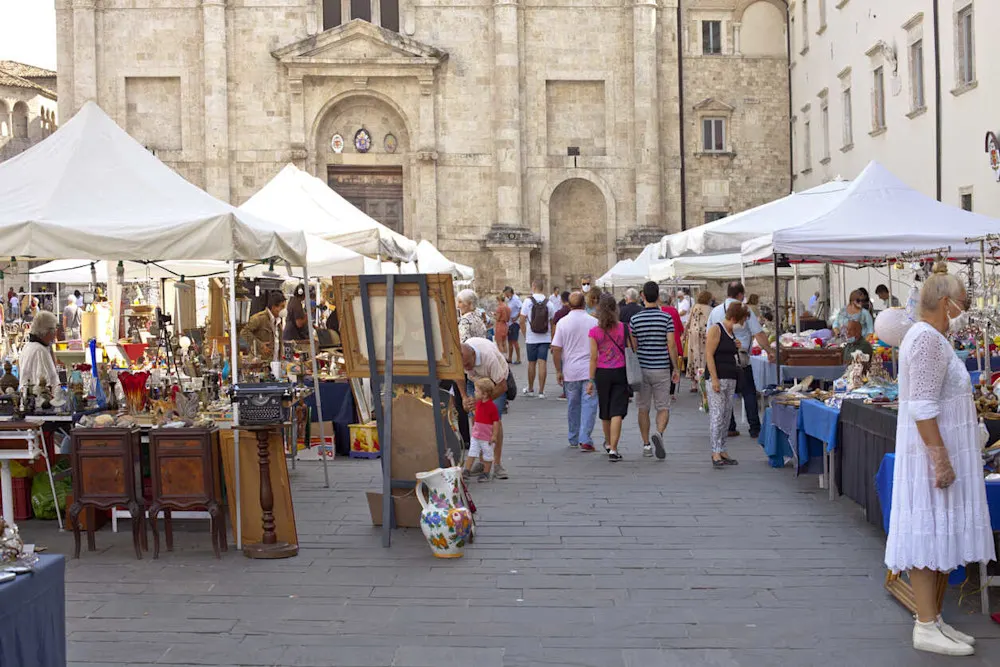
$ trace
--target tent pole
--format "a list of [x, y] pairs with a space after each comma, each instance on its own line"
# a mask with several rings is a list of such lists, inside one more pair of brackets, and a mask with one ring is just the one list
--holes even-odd
[[[984, 351], [984, 365], [987, 383], [991, 384], [992, 375], [991, 368], [991, 354], [988, 334], [984, 327], [983, 335]], [[984, 286], [986, 285], [986, 255], [985, 240], [980, 240], [981, 262], [982, 281]], [[985, 307], [985, 289], [983, 290], [984, 300], [983, 307]]]
[[[310, 313], [308, 326], [313, 377], [313, 387], [316, 394], [316, 403], [319, 422], [320, 448], [321, 458], [323, 462], [324, 482], [324, 488], [330, 488], [327, 458], [325, 451], [326, 443], [324, 429], [324, 423], [321, 393], [319, 385], [320, 380], [318, 370], [316, 336], [312, 322], [314, 313]], [[307, 312], [311, 305], [309, 294], [310, 279], [308, 265], [304, 259], [303, 263], [304, 277], [306, 288], [306, 306]], [[292, 447], [297, 449], [297, 443], [292, 442]], [[331, 448], [331, 454], [335, 451]]]
[[776, 252], [772, 257], [773, 261], [773, 284], [775, 304], [775, 308], [774, 313], [775, 317], [776, 347], [775, 354], [776, 376], [775, 374], [776, 382], [781, 387], [781, 356], [780, 349], [781, 323], [779, 299], [778, 256]]
[[794, 302], [793, 306], [795, 315], [795, 330], [797, 334], [801, 332], [801, 315], [799, 306], [800, 302], [799, 293], [799, 280], [798, 263], [793, 265], [794, 286], [793, 291]]
[[[236, 261], [232, 259], [229, 263], [230, 285], [230, 310], [231, 362], [231, 385], [235, 386], [238, 381], [238, 369], [237, 369], [239, 349], [237, 326], [236, 293]], [[242, 549], [242, 526], [240, 469], [239, 442], [240, 431], [237, 427], [233, 430], [234, 446], [234, 491], [236, 507], [236, 525], [235, 529], [237, 549]]]

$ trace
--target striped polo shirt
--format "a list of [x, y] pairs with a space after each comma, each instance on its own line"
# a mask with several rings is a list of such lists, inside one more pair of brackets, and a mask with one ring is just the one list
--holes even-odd
[[643, 309], [632, 316], [630, 323], [630, 327], [637, 342], [637, 355], [642, 368], [650, 370], [671, 370], [672, 366], [667, 342], [669, 337], [673, 336], [674, 326], [672, 317], [657, 307]]

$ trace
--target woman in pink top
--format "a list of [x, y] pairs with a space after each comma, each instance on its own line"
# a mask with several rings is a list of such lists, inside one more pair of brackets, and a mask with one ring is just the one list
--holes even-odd
[[618, 319], [617, 303], [610, 293], [601, 294], [597, 309], [598, 325], [589, 331], [591, 342], [590, 369], [590, 382], [587, 387], [587, 394], [592, 395], [596, 388], [598, 396], [599, 416], [602, 422], [610, 462], [620, 461], [622, 457], [617, 450], [623, 419], [627, 414], [629, 398], [629, 388], [625, 365], [625, 346], [629, 343], [626, 328]]

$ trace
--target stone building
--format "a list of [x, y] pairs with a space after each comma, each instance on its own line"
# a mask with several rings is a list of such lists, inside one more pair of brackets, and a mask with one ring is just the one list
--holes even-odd
[[240, 205], [289, 161], [320, 177], [370, 215], [416, 239], [428, 239], [450, 257], [476, 267], [481, 290], [510, 283], [524, 288], [533, 274], [564, 285], [601, 271], [664, 234], [772, 199], [789, 191], [787, 59], [784, 0], [685, 0], [679, 11], [678, 0], [471, 0], [465, 3], [399, 0], [56, 0], [60, 100], [65, 118], [92, 98], [139, 140], [188, 179], [221, 198]]
[[0, 162], [14, 156], [51, 134], [56, 128], [56, 72], [12, 61], [0, 61]]

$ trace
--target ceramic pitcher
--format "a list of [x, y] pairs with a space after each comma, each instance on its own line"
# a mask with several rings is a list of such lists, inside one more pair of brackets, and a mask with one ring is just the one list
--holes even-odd
[[421, 528], [435, 556], [441, 558], [458, 558], [463, 556], [465, 546], [470, 537], [472, 526], [472, 515], [466, 505], [461, 487], [461, 467], [441, 468], [416, 474], [416, 495], [423, 508], [421, 515]]

